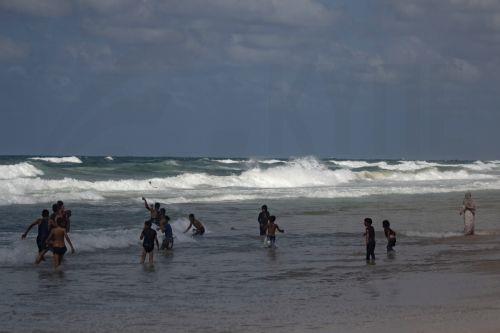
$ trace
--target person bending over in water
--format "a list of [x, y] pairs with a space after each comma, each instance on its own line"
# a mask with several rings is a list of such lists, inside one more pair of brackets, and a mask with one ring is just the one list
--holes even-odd
[[[45, 251], [47, 248], [46, 241], [50, 233], [49, 228], [49, 212], [46, 208], [42, 212], [42, 217], [33, 222], [22, 235], [21, 238], [24, 240], [31, 229], [36, 225], [38, 226], [38, 233], [36, 241], [38, 248], [38, 254], [37, 258], [40, 257], [40, 261], [45, 260], [44, 255], [47, 252]], [[35, 263], [40, 263], [37, 259]]]
[[184, 232], [185, 233], [187, 232], [192, 228], [190, 227], [194, 227], [193, 236], [202, 235], [205, 233], [205, 229], [203, 225], [199, 220], [195, 219], [195, 218], [194, 214], [189, 214], [189, 219], [190, 223], [188, 227]]
[[366, 261], [369, 262], [371, 258], [374, 262], [375, 260], [375, 254], [374, 252], [376, 243], [375, 242], [375, 231], [372, 225], [372, 219], [370, 218], [365, 218], [364, 221], [365, 230], [364, 237], [365, 235], [366, 251]]
[[275, 222], [276, 218], [274, 215], [269, 217], [269, 221], [266, 228], [267, 236], [267, 240], [269, 244], [270, 248], [275, 246], [276, 238], [275, 234], [277, 229], [280, 233], [284, 233], [284, 229], [280, 229], [280, 228]]
[[[65, 241], [67, 241], [71, 248], [71, 253], [75, 252], [74, 248], [65, 228], [63, 226], [64, 223], [63, 218], [58, 218], [56, 227], [52, 229], [46, 241], [46, 245], [51, 244], [51, 248], [54, 255], [53, 256], [54, 267], [55, 269], [60, 266], [62, 261], [63, 257], [67, 250], [66, 246]], [[39, 255], [39, 257], [36, 262], [40, 262], [42, 260]]]
[[261, 211], [258, 216], [258, 220], [260, 232], [260, 236], [266, 236], [267, 225], [269, 220], [270, 214], [266, 205], [264, 205], [261, 207]]
[[384, 233], [387, 240], [388, 241], [387, 246], [387, 251], [388, 253], [394, 251], [393, 249], [396, 244], [396, 232], [390, 228], [390, 223], [388, 220], [384, 220], [382, 223], [384, 229]]
[[149, 205], [147, 201], [143, 196], [142, 199], [144, 202], [145, 207], [150, 213], [150, 218], [151, 222], [159, 223], [159, 217], [160, 211], [159, 213], [160, 207], [160, 203], [156, 203], [153, 205]]
[[149, 263], [153, 265], [154, 259], [154, 248], [155, 242], [158, 250], [159, 250], [159, 245], [157, 237], [157, 234], [155, 230], [151, 228], [152, 224], [151, 220], [149, 220], [144, 222], [144, 228], [140, 236], [140, 240], [143, 240], [143, 252], [141, 258], [141, 264], [143, 264], [148, 253], [149, 257]]
[[171, 225], [169, 224], [170, 218], [164, 214], [166, 213], [165, 208], [161, 208], [160, 211], [160, 222], [159, 226], [161, 231], [164, 235], [164, 238], [160, 249], [163, 250], [168, 249], [172, 249], [174, 240], [173, 239], [173, 234]]

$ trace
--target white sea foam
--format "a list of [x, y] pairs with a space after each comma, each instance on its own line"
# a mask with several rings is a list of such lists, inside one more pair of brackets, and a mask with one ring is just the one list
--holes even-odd
[[72, 157], [33, 157], [29, 159], [34, 160], [35, 160], [53, 163], [59, 164], [62, 163], [72, 163], [79, 164], [84, 163], [79, 158], [75, 156], [70, 156]]
[[242, 161], [235, 160], [229, 159], [215, 159], [217, 160], [213, 160], [213, 161], [224, 164], [235, 164], [242, 163]]
[[14, 179], [19, 178], [26, 178], [40, 176], [44, 174], [41, 170], [30, 164], [26, 162], [16, 164], [8, 165], [0, 165], [0, 180]]
[[107, 156], [106, 158], [105, 156], [105, 160], [109, 161], [113, 161], [115, 159], [111, 156]]
[[[139, 253], [141, 249], [141, 242], [139, 238], [142, 228], [136, 228], [119, 230], [115, 229], [103, 229], [75, 230], [69, 234], [75, 249], [77, 253], [82, 252], [93, 252], [106, 249], [117, 249], [133, 247], [136, 246]], [[36, 254], [35, 236], [33, 232], [25, 241], [19, 241], [20, 233], [1, 233], [1, 243], [10, 245], [0, 247], [0, 264], [24, 264], [34, 262]], [[188, 219], [177, 219], [171, 223], [174, 237], [174, 244], [197, 241], [188, 233], [183, 233], [189, 224]], [[158, 239], [161, 245], [162, 239], [162, 235], [158, 231]]]
[[337, 197], [356, 197], [375, 194], [394, 193], [427, 193], [450, 192], [464, 189], [496, 189], [500, 187], [497, 175], [460, 168], [443, 171], [437, 167], [431, 166], [412, 171], [393, 170], [359, 171], [343, 168], [334, 170], [330, 169], [323, 163], [313, 158], [301, 158], [267, 168], [260, 168], [257, 164], [245, 171], [226, 175], [213, 175], [206, 173], [185, 173], [175, 176], [161, 178], [109, 180], [98, 181], [82, 180], [72, 178], [48, 179], [37, 177], [42, 172], [27, 163], [21, 164], [22, 168], [18, 166], [6, 166], [12, 173], [4, 172], [4, 179], [0, 179], [0, 204], [49, 202], [58, 199], [73, 201], [92, 201], [115, 197], [122, 198], [132, 198], [148, 192], [154, 196], [161, 195], [169, 202], [198, 201], [234, 201], [247, 200], [261, 197], [265, 198], [320, 197], [330, 198]]
[[257, 161], [260, 163], [267, 164], [271, 164], [284, 163], [285, 161], [275, 159], [271, 159], [269, 160], [263, 160]]

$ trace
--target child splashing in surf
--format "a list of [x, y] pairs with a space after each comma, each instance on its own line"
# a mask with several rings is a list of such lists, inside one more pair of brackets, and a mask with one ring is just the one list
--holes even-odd
[[151, 228], [152, 224], [151, 220], [149, 220], [144, 223], [144, 228], [140, 236], [140, 240], [143, 240], [143, 252], [141, 258], [141, 264], [143, 264], [147, 255], [149, 255], [149, 263], [153, 265], [154, 259], [154, 248], [155, 242], [159, 251], [159, 244], [156, 231]]
[[194, 214], [189, 214], [189, 219], [190, 223], [186, 230], [185, 229], [184, 233], [188, 232], [193, 226], [193, 236], [200, 236], [204, 234], [205, 233], [205, 229], [203, 225], [200, 221], [195, 218]]
[[384, 220], [382, 223], [384, 231], [385, 236], [388, 242], [387, 245], [387, 253], [395, 252], [394, 251], [394, 249], [393, 249], [396, 244], [396, 232], [390, 228], [390, 223], [388, 220]]
[[269, 217], [269, 221], [267, 225], [267, 238], [266, 240], [269, 247], [275, 247], [276, 238], [275, 233], [277, 229], [280, 233], [284, 233], [284, 229], [280, 229], [280, 227], [275, 223], [276, 217], [273, 215]]

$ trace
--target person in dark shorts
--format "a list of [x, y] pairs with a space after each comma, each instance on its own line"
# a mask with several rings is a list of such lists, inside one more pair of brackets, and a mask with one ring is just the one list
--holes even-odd
[[[38, 234], [36, 240], [37, 245], [38, 249], [38, 256], [41, 256], [41, 260], [45, 260], [44, 255], [46, 252], [47, 247], [46, 242], [50, 232], [49, 229], [49, 212], [46, 208], [42, 212], [42, 217], [33, 222], [22, 235], [21, 238], [24, 240], [31, 229], [36, 225], [38, 226]], [[35, 263], [39, 263], [38, 259]]]
[[[51, 244], [51, 250], [53, 253], [54, 269], [57, 269], [61, 264], [63, 257], [67, 250], [66, 246], [65, 241], [67, 241], [71, 248], [71, 252], [74, 253], [75, 251], [71, 241], [68, 235], [64, 226], [64, 219], [62, 217], [57, 218], [56, 227], [52, 228], [46, 242], [47, 245]], [[41, 260], [39, 255], [38, 262]]]
[[267, 226], [269, 220], [270, 214], [266, 205], [264, 205], [261, 207], [261, 211], [258, 216], [258, 220], [259, 226], [260, 236], [266, 236]]
[[165, 214], [166, 212], [164, 208], [160, 208], [160, 224], [159, 226], [161, 231], [164, 235], [164, 240], [163, 238], [162, 244], [160, 248], [162, 250], [168, 249], [172, 249], [174, 240], [173, 239], [173, 234], [171, 225], [169, 224], [170, 218]]
[[372, 225], [372, 223], [373, 223], [371, 218], [365, 218], [364, 221], [365, 230], [364, 237], [365, 235], [366, 251], [366, 261], [368, 262], [371, 260], [375, 261], [375, 254], [374, 252], [376, 243], [375, 240], [375, 231]]
[[200, 236], [204, 234], [205, 233], [205, 229], [203, 225], [200, 221], [195, 218], [194, 214], [189, 214], [189, 219], [190, 223], [188, 227], [184, 232], [184, 233], [188, 232], [193, 226], [193, 236]]
[[382, 223], [384, 229], [384, 233], [387, 240], [388, 241], [387, 246], [387, 252], [389, 253], [395, 250], [393, 249], [396, 244], [396, 232], [390, 228], [390, 223], [388, 220], [384, 220]]
[[276, 217], [274, 216], [269, 216], [269, 221], [266, 228], [267, 240], [268, 246], [271, 247], [275, 247], [276, 238], [275, 233], [277, 229], [280, 233], [284, 233], [284, 229], [280, 229], [280, 227], [275, 223]]
[[150, 219], [144, 223], [144, 228], [140, 236], [140, 240], [143, 240], [143, 251], [141, 257], [141, 264], [145, 262], [146, 255], [149, 255], [149, 263], [153, 265], [154, 259], [154, 248], [155, 242], [158, 250], [159, 246], [156, 230], [152, 229], [152, 223]]

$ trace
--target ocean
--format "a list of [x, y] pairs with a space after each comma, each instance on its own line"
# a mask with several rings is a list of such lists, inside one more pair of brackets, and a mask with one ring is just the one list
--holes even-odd
[[[0, 332], [49, 332], [60, 330], [71, 332], [140, 332], [144, 331], [161, 332], [366, 332], [371, 331], [402, 332], [495, 332], [499, 326], [500, 290], [500, 161], [438, 161], [321, 159], [313, 157], [274, 159], [131, 157], [70, 157], [0, 156]], [[49, 259], [37, 266], [33, 264], [36, 254], [36, 227], [24, 241], [20, 234], [58, 199], [73, 213], [70, 235], [77, 253], [66, 255], [61, 269], [54, 271]], [[170, 217], [175, 237], [173, 251], [156, 255], [154, 266], [138, 264], [142, 248], [139, 238], [144, 221], [150, 216], [141, 199], [144, 195], [150, 203], [159, 202]], [[265, 248], [259, 234], [257, 217], [264, 203], [285, 233], [277, 235], [277, 249]], [[475, 236], [465, 237], [459, 211], [465, 191], [471, 191], [478, 207]], [[364, 259], [363, 220], [371, 216], [376, 232], [376, 263], [367, 265]], [[382, 226], [383, 219], [388, 219], [398, 238], [395, 257], [387, 257]], [[191, 212], [206, 226], [207, 234], [196, 239], [184, 232]]]

